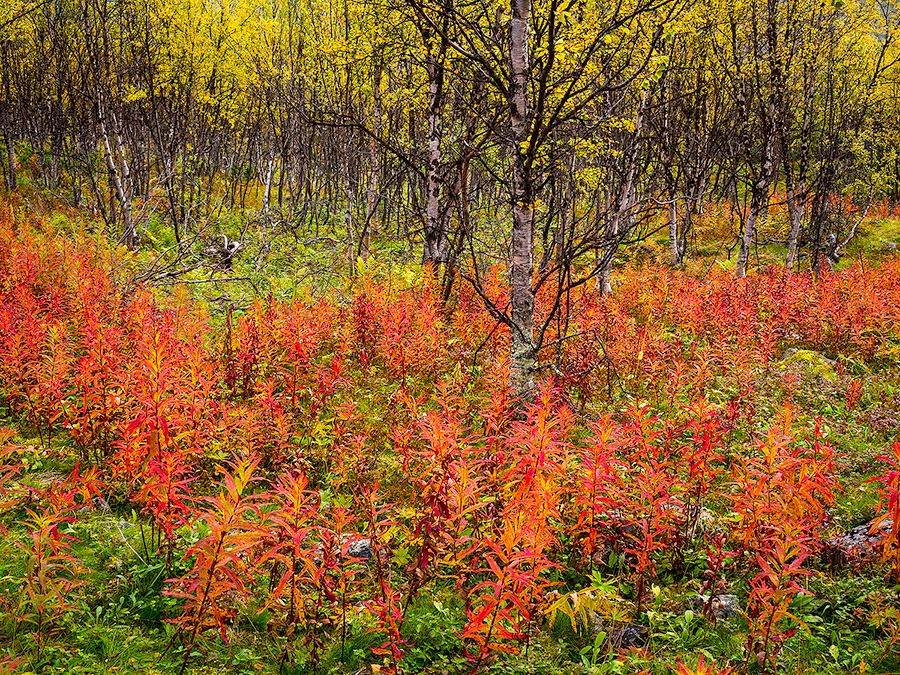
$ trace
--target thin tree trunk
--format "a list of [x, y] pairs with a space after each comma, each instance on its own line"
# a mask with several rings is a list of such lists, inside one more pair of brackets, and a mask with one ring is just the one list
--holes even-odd
[[682, 213], [679, 238], [679, 245], [682, 264], [687, 253], [688, 247], [688, 236], [694, 224], [694, 218], [695, 214], [699, 217], [703, 211], [703, 200], [706, 189], [707, 176], [704, 170], [699, 176], [695, 175], [693, 182], [694, 187]]
[[791, 180], [786, 188], [786, 198], [790, 223], [791, 225], [788, 238], [788, 246], [785, 261], [785, 268], [789, 273], [792, 272], [797, 259], [797, 253], [799, 237], [804, 211], [804, 203], [802, 199], [797, 198], [805, 193], [805, 184], [801, 181], [796, 187]]
[[[806, 95], [803, 120], [800, 133], [800, 151], [799, 166], [795, 177], [789, 156], [785, 162], [786, 170], [786, 196], [791, 226], [788, 238], [788, 247], [785, 260], [785, 269], [791, 273], [797, 261], [797, 252], [802, 220], [804, 215], [807, 189], [806, 181], [809, 162], [809, 137], [814, 88], [814, 74], [811, 67], [807, 67], [804, 75]], [[783, 124], [783, 146], [787, 147], [787, 124]]]
[[682, 257], [680, 248], [679, 225], [677, 204], [674, 194], [670, 193], [670, 202], [668, 206], [669, 218], [669, 237], [670, 259], [670, 266], [674, 268], [680, 267], [682, 261]]
[[356, 251], [354, 241], [354, 231], [352, 211], [352, 203], [353, 199], [352, 188], [350, 177], [348, 131], [344, 128], [342, 131], [343, 141], [341, 145], [341, 163], [344, 198], [344, 217], [347, 240], [347, 249], [349, 272], [351, 276], [355, 274], [355, 257]]
[[[600, 284], [602, 295], [612, 295], [611, 274], [613, 263], [613, 259], [619, 246], [620, 236], [623, 232], [621, 226], [622, 218], [629, 214], [633, 206], [632, 196], [639, 148], [639, 141], [642, 130], [646, 95], [641, 98], [635, 122], [634, 140], [632, 144], [627, 173], [622, 189], [617, 209], [607, 226], [605, 247], [600, 274]], [[625, 233], [631, 228], [630, 222], [625, 229]]]
[[512, 186], [513, 190], [510, 279], [510, 322], [511, 356], [510, 387], [515, 394], [525, 401], [531, 398], [535, 387], [534, 375], [535, 349], [533, 330], [535, 298], [532, 284], [533, 272], [533, 228], [534, 222], [533, 185], [523, 145], [528, 141], [528, 61], [529, 53], [528, 26], [531, 10], [531, 0], [513, 0], [510, 24], [510, 61], [512, 78], [510, 96], [510, 123], [513, 146]]
[[770, 184], [774, 174], [774, 142], [767, 138], [764, 142], [763, 155], [763, 163], [757, 176], [752, 185], [751, 204], [741, 240], [736, 263], [735, 274], [736, 278], [745, 278], [747, 274], [751, 249], [755, 238], [757, 225], [760, 217], [767, 213]]
[[266, 176], [263, 200], [262, 211], [263, 245], [265, 250], [269, 250], [270, 244], [268, 238], [268, 228], [270, 217], [270, 207], [271, 191], [275, 162], [275, 158], [273, 154], [269, 159]]
[[761, 176], [753, 185], [750, 208], [744, 227], [736, 263], [735, 274], [736, 278], [745, 278], [747, 275], [750, 253], [756, 233], [756, 226], [768, 196], [769, 183], [765, 176]]
[[123, 226], [123, 237], [125, 244], [132, 251], [136, 245], [136, 236], [132, 213], [132, 198], [133, 190], [131, 174], [127, 159], [119, 125], [114, 113], [112, 113], [112, 119], [118, 159], [121, 167], [120, 185], [117, 189], [122, 200]]
[[14, 119], [10, 83], [11, 77], [8, 54], [9, 42], [5, 40], [0, 45], [0, 54], [2, 58], [3, 90], [5, 101], [5, 114], [4, 125], [6, 152], [6, 170], [4, 174], [6, 186], [11, 191], [17, 188], [15, 145], [15, 139], [13, 129]]
[[6, 160], [7, 171], [5, 172], [6, 178], [6, 184], [9, 190], [16, 190], [17, 186], [16, 164], [15, 147], [13, 137], [8, 130], [5, 137], [6, 151]]
[[373, 129], [375, 133], [369, 143], [369, 178], [367, 190], [367, 201], [366, 214], [359, 249], [360, 256], [365, 260], [369, 257], [372, 234], [378, 229], [379, 180], [378, 141], [376, 137], [380, 132], [382, 111], [381, 106], [380, 86], [382, 75], [380, 61], [375, 64], [373, 87], [373, 106], [372, 115], [374, 119]]
[[[126, 186], [130, 176], [128, 166], [125, 158], [120, 135], [115, 133], [117, 153], [122, 164], [121, 175], [115, 159], [109, 134], [107, 129], [104, 110], [102, 103], [98, 103], [98, 122], [104, 149], [111, 190], [113, 190], [120, 204], [122, 213], [122, 240], [128, 249], [133, 249], [135, 245], [135, 240], [130, 199], [130, 188]], [[115, 126], [115, 118], [112, 122]]]
[[[436, 55], [427, 46], [426, 65], [429, 82], [429, 96], [427, 112], [428, 140], [428, 165], [426, 185], [425, 231], [422, 263], [431, 265], [433, 273], [437, 275], [439, 266], [446, 261], [446, 248], [447, 236], [445, 224], [441, 216], [440, 201], [442, 183], [440, 171], [442, 158], [441, 145], [443, 130], [441, 122], [441, 114], [443, 105], [444, 57], [446, 50], [446, 40], [442, 39], [440, 48]], [[423, 43], [428, 45], [431, 35], [426, 32], [423, 36]]]
[[269, 158], [266, 174], [262, 207], [262, 214], [265, 219], [269, 219], [272, 181], [274, 172], [275, 159], [274, 155]]
[[71, 175], [71, 183], [73, 203], [76, 208], [80, 208], [82, 204], [83, 194], [83, 179], [82, 172], [76, 168], [78, 159], [81, 155], [79, 138], [77, 134], [73, 134], [73, 145], [67, 154], [69, 160]]

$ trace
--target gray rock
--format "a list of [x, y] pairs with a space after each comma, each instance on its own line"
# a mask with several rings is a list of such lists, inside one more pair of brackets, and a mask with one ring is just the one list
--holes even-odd
[[822, 553], [822, 563], [839, 569], [852, 561], [864, 562], [873, 560], [879, 556], [881, 551], [881, 544], [893, 525], [893, 521], [889, 518], [880, 523], [876, 518], [827, 539]]
[[686, 608], [700, 614], [711, 614], [716, 620], [727, 620], [739, 615], [741, 611], [740, 605], [737, 596], [728, 594], [712, 596], [699, 594], [686, 599], [685, 604]]
[[580, 634], [588, 634], [593, 640], [601, 633], [606, 632], [606, 638], [603, 644], [603, 650], [616, 649], [627, 649], [631, 647], [640, 647], [645, 645], [649, 638], [650, 632], [648, 627], [634, 623], [610, 624], [599, 612], [579, 612], [576, 617], [577, 623], [577, 629]]
[[[332, 547], [331, 552], [332, 556], [340, 563], [347, 561], [367, 562], [375, 557], [371, 539], [367, 538], [361, 538], [357, 533], [346, 533], [341, 535], [337, 544]], [[320, 541], [313, 545], [314, 552], [314, 558], [318, 564], [322, 564], [322, 557], [323, 545]], [[346, 555], [344, 556], [342, 552], [346, 546]]]
[[881, 245], [881, 250], [886, 251], [895, 251], [898, 247], [897, 243], [891, 242], [886, 242]]
[[716, 519], [714, 514], [709, 510], [698, 505], [687, 505], [682, 502], [674, 500], [662, 506], [663, 510], [671, 511], [675, 513], [678, 519], [682, 521], [682, 534], [689, 539], [693, 539], [698, 534], [713, 529], [716, 524]]
[[650, 632], [648, 627], [639, 624], [631, 623], [627, 623], [610, 630], [605, 645], [607, 649], [627, 649], [633, 647], [643, 647], [647, 643]]
[[371, 539], [367, 538], [351, 540], [347, 547], [347, 558], [363, 561], [368, 561], [374, 558]]
[[92, 497], [92, 503], [96, 511], [101, 512], [110, 512], [110, 506], [107, 500], [106, 500], [96, 495]]

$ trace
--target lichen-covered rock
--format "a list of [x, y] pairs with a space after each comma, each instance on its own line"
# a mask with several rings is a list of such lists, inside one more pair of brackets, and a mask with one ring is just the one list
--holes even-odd
[[686, 608], [698, 613], [703, 614], [711, 613], [714, 618], [718, 620], [728, 620], [740, 614], [741, 612], [740, 604], [737, 596], [728, 594], [712, 596], [699, 594], [686, 599], [685, 604]]
[[94, 509], [100, 512], [110, 512], [110, 506], [107, 500], [95, 495], [91, 499]]
[[802, 349], [790, 348], [785, 351], [782, 361], [783, 366], [797, 365], [803, 370], [813, 375], [818, 376], [828, 381], [834, 381], [836, 378], [836, 362], [829, 359], [815, 351]]
[[893, 521], [889, 518], [883, 520], [876, 518], [827, 539], [822, 554], [822, 562], [836, 568], [840, 568], [852, 561], [858, 561], [863, 562], [876, 559], [880, 554], [882, 541], [893, 525]]
[[[374, 559], [375, 555], [371, 539], [362, 537], [354, 532], [340, 535], [339, 539], [331, 549], [331, 554], [339, 563], [350, 562], [367, 562]], [[324, 548], [322, 542], [315, 542], [312, 547], [314, 551], [313, 558], [317, 564], [322, 564], [322, 552]]]
[[367, 561], [374, 558], [371, 539], [367, 538], [351, 540], [347, 546], [347, 552], [346, 557], [350, 559], [354, 559], [362, 561]]
[[606, 648], [619, 649], [628, 649], [634, 647], [642, 647], [646, 645], [649, 637], [649, 628], [639, 624], [631, 623], [627, 623], [620, 626], [613, 628], [609, 631], [605, 645]]

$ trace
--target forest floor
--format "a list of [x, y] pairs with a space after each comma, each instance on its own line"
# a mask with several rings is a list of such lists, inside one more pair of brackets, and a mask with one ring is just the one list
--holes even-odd
[[[224, 270], [209, 237], [193, 249], [205, 265], [167, 279], [190, 262], [167, 254], [162, 230], [146, 232], [144, 251], [129, 253], [108, 248], [92, 224], [59, 207], [33, 217], [22, 203], [8, 200], [0, 212], [0, 609], [0, 672], [143, 673], [552, 673], [897, 672], [900, 667], [900, 538], [890, 519], [855, 552], [839, 542], [841, 533], [886, 514], [900, 526], [900, 222], [887, 214], [865, 221], [834, 275], [786, 275], [778, 269], [779, 243], [759, 247], [759, 271], [737, 282], [714, 232], [704, 233], [685, 272], [665, 268], [663, 236], [622, 260], [612, 299], [586, 288], [570, 298], [534, 404], [526, 408], [507, 398], [504, 362], [508, 341], [471, 290], [458, 284], [447, 306], [401, 244], [386, 244], [347, 276], [336, 248], [270, 232], [267, 241], [251, 237]], [[697, 594], [735, 596], [732, 610], [694, 603]], [[490, 297], [504, 298], [503, 271], [487, 276]]]

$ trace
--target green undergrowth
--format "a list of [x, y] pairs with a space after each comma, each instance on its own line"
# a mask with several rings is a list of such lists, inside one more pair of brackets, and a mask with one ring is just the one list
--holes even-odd
[[[401, 597], [399, 672], [450, 675], [482, 672], [529, 675], [664, 673], [696, 666], [699, 658], [742, 672], [829, 673], [893, 673], [900, 667], [900, 592], [887, 565], [870, 561], [837, 568], [813, 555], [804, 565], [809, 572], [781, 609], [790, 614], [776, 663], [761, 665], [747, 647], [753, 619], [745, 614], [714, 622], [684, 604], [719, 574], [719, 590], [735, 593], [745, 609], [753, 589], [749, 575], [711, 568], [710, 540], [655, 552], [653, 578], [641, 579], [629, 557], [617, 550], [587, 564], [579, 558], [575, 538], [559, 542], [571, 554], [546, 573], [557, 596], [549, 594], [536, 606], [519, 654], [499, 650], [486, 662], [473, 661], [472, 642], [460, 637], [473, 611], [462, 588], [474, 580], [446, 574]], [[210, 532], [202, 523], [180, 524], [172, 531], [182, 548], [168, 560], [152, 542], [151, 516], [135, 507], [127, 479], [114, 480], [102, 495], [110, 509], [91, 509], [83, 497], [58, 529], [79, 569], [60, 573], [75, 582], [40, 624], [22, 584], [33, 574], [27, 553], [32, 517], [49, 487], [88, 465], [69, 432], [57, 423], [49, 434], [21, 412], [0, 421], [16, 433], [6, 441], [17, 448], [15, 462], [22, 467], [14, 482], [29, 495], [3, 516], [4, 536], [0, 537], [0, 652], [23, 659], [16, 672], [127, 673], [234, 673], [361, 674], [389, 672], [393, 664], [382, 652], [386, 629], [357, 601], [341, 609], [342, 620], [322, 619], [311, 607], [303, 618], [306, 637], [266, 603], [274, 581], [258, 571], [250, 598], [233, 601], [236, 611], [200, 641], [186, 640], [176, 622], [183, 613], [184, 600], [171, 594], [171, 580], [186, 576], [198, 559], [184, 552]], [[643, 405], [662, 421], [683, 422], [700, 394], [728, 424], [723, 426], [721, 490], [707, 504], [721, 530], [734, 528], [732, 474], [787, 407], [793, 410], [801, 433], [826, 443], [836, 452], [835, 473], [840, 488], [823, 524], [832, 534], [865, 522], [881, 513], [883, 484], [871, 481], [889, 468], [882, 458], [900, 431], [900, 334], [886, 333], [877, 353], [865, 354], [853, 344], [785, 336], [749, 369], [715, 360], [702, 386], [664, 379], [674, 370], [647, 371], [643, 340], [621, 358], [626, 364], [612, 382], [593, 383], [592, 395], [570, 392], [577, 437], [587, 438], [605, 416], [623, 420], [628, 409]], [[356, 335], [331, 336], [309, 362], [335, 378], [305, 383], [304, 406], [320, 400], [329, 413], [285, 438], [310, 478], [310, 489], [331, 514], [350, 503], [345, 484], [376, 485], [400, 504], [395, 519], [412, 518], [402, 499], [417, 489], [405, 473], [398, 431], [411, 414], [404, 406], [417, 401], [419, 419], [440, 410], [429, 396], [442, 391], [467, 415], [486, 406], [492, 356], [475, 358], [448, 329], [447, 359], [425, 375], [414, 362], [402, 373], [380, 359], [360, 319]], [[317, 268], [337, 268], [341, 252], [325, 247], [304, 247], [289, 261], [294, 242], [279, 236], [267, 247], [253, 242], [228, 273], [249, 281], [225, 285], [157, 288], [155, 297], [168, 300], [182, 293], [202, 303], [209, 329], [203, 343], [219, 356], [225, 329], [252, 315], [254, 303], [298, 302], [327, 297], [345, 314], [363, 315], [363, 283], [407, 291], [421, 287], [423, 275], [400, 250], [389, 249], [359, 263], [358, 278], [336, 272], [320, 278]], [[244, 437], [236, 425], [215, 430], [191, 487], [198, 498], [214, 498], [222, 492], [223, 463]], [[415, 551], [401, 526], [391, 523], [382, 532], [391, 545], [387, 569], [414, 579]], [[583, 605], [607, 622], [601, 629], [549, 610], [555, 598], [587, 588]], [[686, 353], [711, 337], [668, 328], [658, 330], [658, 359]], [[617, 651], [606, 640], [612, 627], [631, 620], [647, 627], [648, 639], [644, 647]], [[169, 241], [159, 226], [147, 230], [147, 248], [122, 263], [131, 274], [141, 271]], [[862, 231], [859, 246], [874, 253], [883, 241], [900, 237], [900, 220]], [[255, 400], [234, 383], [216, 402], [243, 414]], [[352, 568], [359, 588], [377, 588], [377, 568], [371, 563]], [[657, 330], [652, 311], [636, 304], [629, 319]], [[279, 465], [274, 441], [263, 474], [270, 480]], [[623, 274], [650, 274], [636, 258]], [[759, 258], [776, 262], [781, 252], [776, 246]], [[272, 406], [260, 417], [270, 422], [279, 412]], [[355, 349], [340, 352], [341, 340]], [[500, 354], [505, 344], [487, 345]], [[342, 452], [354, 461], [342, 466]], [[183, 278], [199, 281], [201, 272]], [[367, 347], [373, 357], [358, 356]]]

